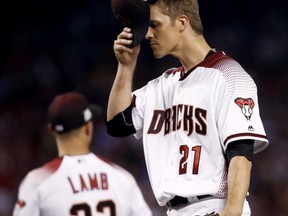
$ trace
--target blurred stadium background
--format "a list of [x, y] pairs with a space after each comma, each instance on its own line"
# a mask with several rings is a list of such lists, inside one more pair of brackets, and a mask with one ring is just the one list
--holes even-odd
[[[117, 65], [112, 48], [114, 39], [122, 28], [115, 20], [112, 14], [109, 0], [25, 0], [5, 0], [0, 2], [0, 22], [1, 26], [0, 41], [0, 206], [0, 216], [10, 216], [17, 194], [19, 183], [28, 171], [39, 166], [56, 156], [56, 145], [46, 129], [46, 113], [48, 105], [56, 94], [73, 90], [83, 92], [94, 102], [100, 104], [105, 108]], [[287, 3], [283, 1], [265, 1], [256, 0], [230, 1], [226, 0], [220, 1], [200, 0], [200, 9], [206, 37], [211, 46], [224, 51], [241, 63], [254, 79], [258, 86], [259, 101], [261, 108], [261, 114], [271, 145], [263, 152], [255, 156], [249, 200], [255, 216], [288, 216], [288, 174], [287, 170], [288, 158], [288, 129], [287, 125], [288, 119], [288, 70], [288, 24]], [[100, 154], [128, 169], [136, 178], [153, 212], [158, 216], [165, 215], [165, 209], [158, 206], [152, 194], [145, 167], [141, 142], [131, 137], [120, 139], [110, 137], [105, 133], [104, 117], [96, 125], [92, 149], [95, 153]], [[154, 59], [148, 43], [143, 42], [134, 87], [140, 87], [172, 65], [180, 65], [170, 57], [159, 60]]]

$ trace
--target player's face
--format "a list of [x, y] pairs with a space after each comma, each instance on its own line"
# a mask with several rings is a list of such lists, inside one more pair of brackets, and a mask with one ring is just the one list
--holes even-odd
[[151, 5], [150, 8], [150, 26], [146, 35], [146, 40], [147, 38], [150, 42], [151, 47], [153, 51], [154, 56], [157, 58], [161, 58], [169, 54], [174, 55], [177, 51], [177, 45], [179, 42], [179, 32], [178, 27], [176, 22], [171, 22], [171, 21], [170, 17], [162, 13], [161, 14], [160, 8], [156, 5]]

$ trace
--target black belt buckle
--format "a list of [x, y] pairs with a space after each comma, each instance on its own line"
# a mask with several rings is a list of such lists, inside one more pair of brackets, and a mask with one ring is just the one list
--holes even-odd
[[[184, 197], [176, 196], [175, 197], [166, 203], [166, 206], [169, 208], [173, 208], [179, 205], [183, 205], [189, 203], [188, 199]], [[211, 197], [211, 195], [200, 195], [196, 197], [198, 198], [196, 199], [200, 200], [206, 198]]]
[[186, 204], [188, 203], [188, 199], [183, 197], [177, 196], [176, 196], [165, 204], [167, 205], [165, 206], [172, 208], [177, 206], [181, 204]]

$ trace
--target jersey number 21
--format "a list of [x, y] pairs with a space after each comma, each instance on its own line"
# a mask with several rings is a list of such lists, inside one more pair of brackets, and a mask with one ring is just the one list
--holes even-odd
[[[189, 147], [186, 145], [181, 145], [180, 148], [180, 154], [182, 154], [182, 158], [180, 159], [179, 168], [179, 173], [180, 175], [188, 173], [187, 172], [187, 165], [188, 161], [187, 161], [190, 151], [189, 152]], [[193, 148], [192, 146], [191, 153], [192, 153], [194, 154], [194, 158], [192, 162], [192, 174], [197, 175], [199, 171], [199, 165], [201, 150], [201, 146], [194, 146]]]

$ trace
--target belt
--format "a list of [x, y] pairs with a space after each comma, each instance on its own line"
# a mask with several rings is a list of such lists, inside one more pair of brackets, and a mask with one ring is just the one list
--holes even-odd
[[181, 204], [181, 205], [186, 204], [192, 201], [195, 201], [210, 197], [213, 195], [201, 195], [199, 196], [193, 197], [193, 199], [188, 200], [188, 198], [180, 197], [181, 196], [176, 196], [172, 199], [166, 203], [166, 206], [170, 208], [176, 207], [177, 206]]

